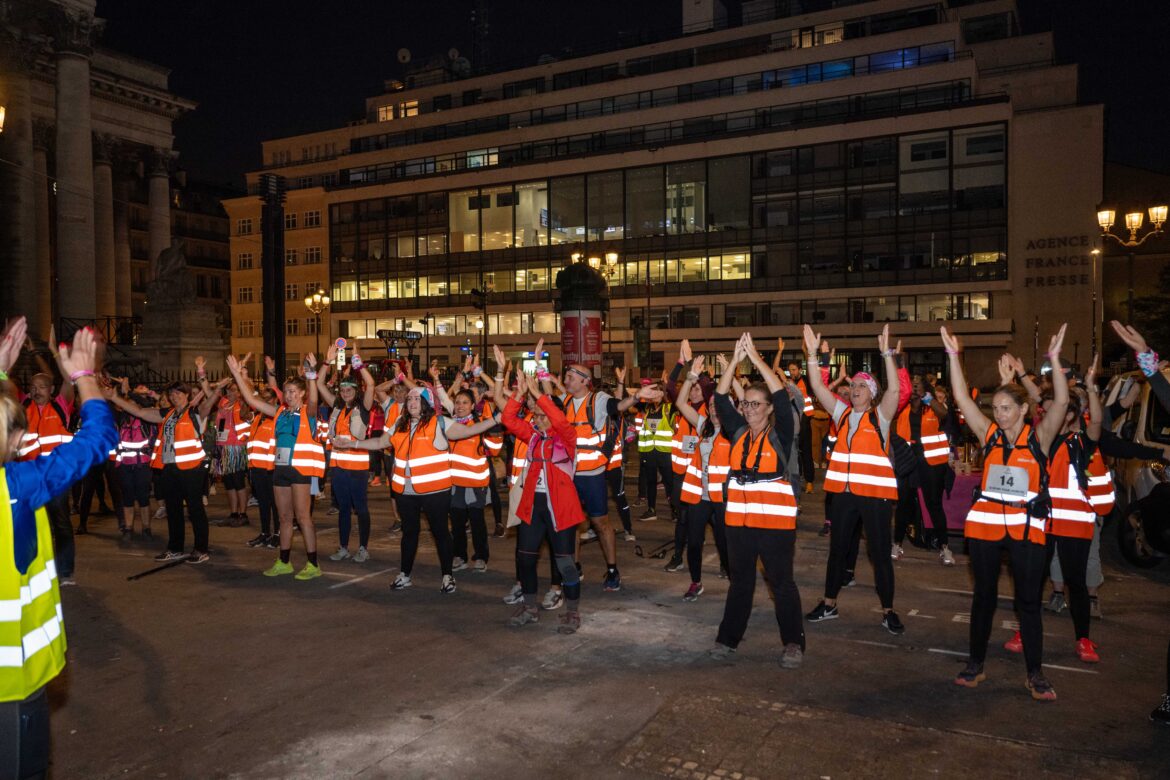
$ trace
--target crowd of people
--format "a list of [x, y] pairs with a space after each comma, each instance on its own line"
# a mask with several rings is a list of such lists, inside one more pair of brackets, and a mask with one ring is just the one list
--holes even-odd
[[[611, 503], [627, 541], [636, 539], [623, 475], [637, 453], [642, 521], [657, 519], [660, 480], [674, 528], [666, 571], [689, 570], [688, 603], [703, 596], [703, 555], [708, 526], [729, 588], [711, 657], [734, 654], [747, 629], [760, 565], [773, 597], [781, 644], [780, 667], [800, 668], [806, 648], [805, 625], [839, 618], [864, 535], [885, 630], [898, 636], [906, 631], [895, 608], [895, 570], [906, 539], [934, 547], [942, 566], [955, 566], [947, 520], [960, 521], [973, 581], [968, 663], [953, 682], [972, 689], [983, 682], [1002, 560], [1009, 558], [1020, 630], [1004, 647], [1024, 655], [1027, 688], [1037, 701], [1057, 698], [1043, 671], [1043, 593], [1050, 577], [1054, 588], [1049, 609], [1070, 609], [1077, 655], [1085, 664], [1101, 661], [1090, 631], [1100, 577], [1099, 526], [1114, 502], [1106, 457], [1135, 454], [1110, 433], [1094, 364], [1084, 377], [1069, 376], [1060, 362], [1065, 328], [1052, 335], [1045, 356], [1050, 370], [1037, 378], [1010, 354], [999, 360], [1000, 381], [987, 412], [966, 382], [960, 340], [941, 328], [949, 384], [931, 375], [910, 375], [887, 325], [876, 338], [884, 376], [841, 371], [831, 346], [808, 326], [803, 327], [803, 360], [782, 365], [783, 340], [769, 365], [748, 332], [712, 368], [683, 341], [673, 369], [630, 388], [620, 367], [612, 387], [601, 387], [588, 367], [577, 364], [525, 373], [495, 346], [493, 373], [474, 355], [445, 384], [437, 364], [417, 379], [407, 365], [398, 375], [375, 377], [360, 353], [305, 355], [300, 369], [280, 382], [272, 358], [227, 357], [227, 377], [212, 383], [199, 359], [196, 385], [173, 382], [160, 394], [101, 372], [99, 343], [88, 329], [52, 350], [57, 372], [45, 360], [21, 389], [7, 373], [28, 346], [23, 320], [15, 320], [0, 341], [0, 438], [8, 517], [0, 525], [0, 582], [7, 605], [3, 704], [44, 712], [43, 686], [65, 663], [58, 587], [75, 584], [71, 488], [86, 510], [103, 483], [109, 487], [122, 535], [151, 537], [151, 518], [166, 515], [168, 540], [157, 561], [198, 565], [211, 559], [206, 495], [213, 476], [227, 493], [230, 525], [250, 524], [249, 509], [256, 506], [260, 533], [247, 544], [277, 551], [264, 576], [313, 580], [323, 574], [312, 512], [327, 491], [340, 542], [328, 561], [368, 561], [372, 522], [368, 490], [382, 472], [391, 489], [401, 557], [392, 590], [412, 588], [424, 516], [436, 549], [444, 595], [457, 592], [456, 572], [486, 572], [491, 557], [486, 511], [493, 511], [497, 539], [515, 528], [510, 627], [539, 623], [542, 612], [561, 609], [556, 631], [571, 635], [582, 626], [582, 544], [596, 539], [604, 567], [602, 593], [622, 589]], [[793, 574], [798, 513], [822, 467], [828, 547], [823, 593], [806, 615]], [[942, 501], [958, 446], [974, 441], [983, 479], [965, 518], [947, 518]], [[1170, 408], [1170, 392], [1155, 355], [1134, 329], [1114, 323], [1159, 398]], [[551, 587], [540, 599], [539, 555], [548, 546]], [[37, 761], [40, 732], [17, 737], [30, 762]], [[1150, 717], [1170, 722], [1170, 693]], [[504, 459], [506, 492], [497, 488], [495, 458]], [[293, 566], [293, 545], [298, 532], [305, 561]]]

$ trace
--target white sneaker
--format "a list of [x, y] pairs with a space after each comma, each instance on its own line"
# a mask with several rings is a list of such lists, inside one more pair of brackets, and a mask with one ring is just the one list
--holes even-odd
[[339, 547], [337, 551], [329, 557], [333, 561], [341, 561], [351, 557], [350, 553], [346, 547]]
[[363, 563], [369, 560], [369, 554], [366, 547], [362, 546], [359, 546], [358, 550], [353, 557], [353, 561], [359, 563]]
[[468, 567], [467, 562], [463, 559], [459, 557], [454, 557], [452, 563], [452, 572], [466, 570]]
[[413, 583], [410, 576], [400, 572], [393, 581], [391, 587], [394, 590], [401, 590], [412, 587]]
[[554, 588], [550, 588], [545, 597], [542, 603], [542, 608], [546, 610], [555, 610], [562, 606], [564, 599], [562, 591]]
[[591, 528], [586, 531], [580, 535], [581, 541], [589, 541], [597, 538], [597, 534], [595, 530]]
[[901, 560], [904, 556], [904, 551], [901, 545], [893, 544], [891, 548], [891, 552], [890, 555], [893, 560]]
[[955, 566], [955, 561], [953, 555], [947, 546], [941, 548], [939, 555], [940, 561], [944, 566]]
[[482, 560], [478, 559], [473, 562], [473, 567], [475, 572], [479, 573], [483, 573], [487, 571], [487, 562]]
[[453, 576], [449, 575], [444, 575], [442, 581], [440, 592], [443, 594], [450, 594], [456, 592], [456, 585]]
[[624, 536], [624, 540], [628, 542], [632, 542], [636, 541], [636, 536], [632, 533], [626, 532]]
[[517, 582], [503, 599], [505, 604], [514, 605], [524, 601], [522, 586]]

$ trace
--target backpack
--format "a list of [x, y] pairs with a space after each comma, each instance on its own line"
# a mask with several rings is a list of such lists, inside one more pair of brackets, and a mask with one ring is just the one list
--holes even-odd
[[882, 449], [887, 451], [896, 477], [900, 480], [908, 480], [916, 477], [918, 466], [918, 460], [913, 451], [912, 445], [897, 433], [892, 423], [890, 429], [890, 437], [888, 449], [875, 411], [871, 409], [868, 413], [868, 419], [877, 434]]

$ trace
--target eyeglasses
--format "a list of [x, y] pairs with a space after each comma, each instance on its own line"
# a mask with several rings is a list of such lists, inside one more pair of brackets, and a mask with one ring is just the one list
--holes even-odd
[[745, 401], [740, 401], [740, 407], [743, 409], [751, 409], [753, 410], [759, 408], [768, 404], [770, 402], [762, 401]]

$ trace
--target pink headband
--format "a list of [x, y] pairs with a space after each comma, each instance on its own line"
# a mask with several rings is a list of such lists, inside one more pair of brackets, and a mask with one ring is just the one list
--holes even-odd
[[857, 372], [852, 378], [851, 383], [855, 383], [859, 382], [863, 383], [867, 386], [875, 400], [879, 397], [879, 387], [877, 382], [870, 374], [863, 372]]

